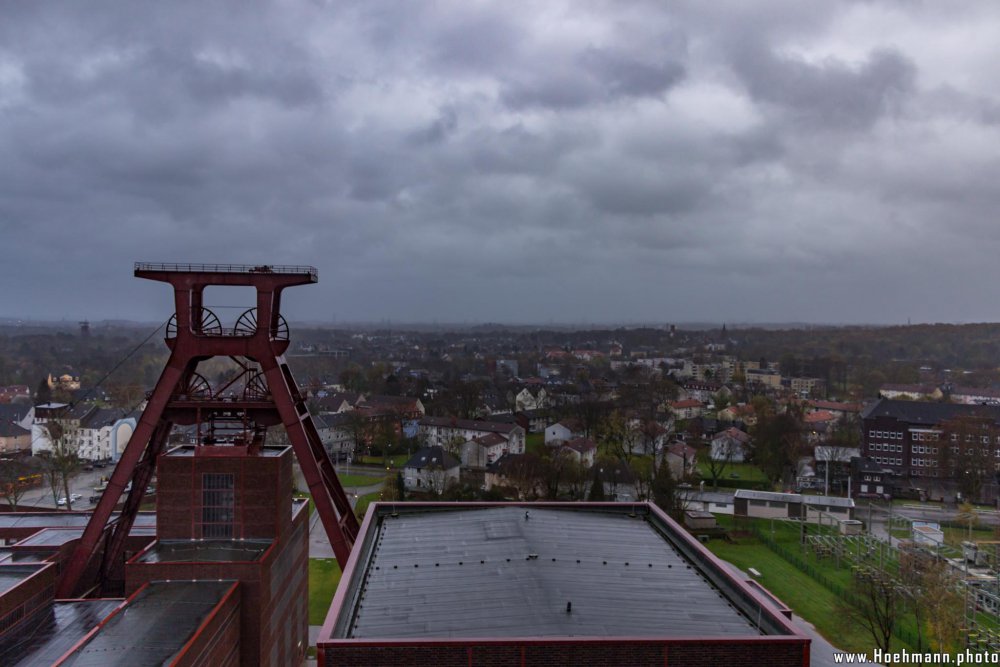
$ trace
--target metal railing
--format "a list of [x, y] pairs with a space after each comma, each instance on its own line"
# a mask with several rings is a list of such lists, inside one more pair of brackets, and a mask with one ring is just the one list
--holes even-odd
[[313, 278], [318, 278], [318, 272], [316, 268], [311, 266], [281, 265], [205, 264], [164, 263], [157, 263], [135, 262], [134, 271], [173, 272], [194, 272], [240, 274], [277, 274], [308, 275]]

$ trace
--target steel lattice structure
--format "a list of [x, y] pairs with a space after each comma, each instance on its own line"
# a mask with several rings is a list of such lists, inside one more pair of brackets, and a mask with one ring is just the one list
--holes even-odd
[[[57, 597], [68, 598], [99, 587], [105, 593], [113, 590], [123, 568], [125, 539], [132, 527], [144, 493], [153, 476], [158, 456], [164, 452], [173, 425], [197, 425], [197, 444], [201, 447], [241, 448], [249, 455], [262, 446], [266, 428], [283, 424], [339, 564], [345, 566], [360, 527], [284, 357], [289, 344], [287, 323], [280, 313], [280, 298], [284, 288], [318, 282], [317, 270], [311, 267], [279, 266], [165, 264], [136, 263], [134, 276], [171, 284], [175, 297], [175, 313], [167, 327], [166, 342], [171, 352], [168, 361], [76, 549], [67, 562], [57, 589]], [[244, 312], [232, 329], [223, 328], [216, 315], [203, 306], [203, 293], [207, 286], [248, 286], [256, 289], [256, 307]], [[232, 358], [243, 370], [238, 377], [215, 390], [196, 370], [200, 363], [217, 356]], [[128, 493], [118, 517], [112, 517], [121, 496]]]

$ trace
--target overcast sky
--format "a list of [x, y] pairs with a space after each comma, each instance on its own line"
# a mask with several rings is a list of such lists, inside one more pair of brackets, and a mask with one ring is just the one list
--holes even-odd
[[[168, 287], [131, 278], [133, 261], [281, 263], [318, 266], [320, 283], [287, 292], [289, 318], [323, 321], [678, 322], [853, 322], [996, 321], [1000, 319], [1000, 10], [998, 2], [737, 0], [478, 2], [78, 2], [3, 2], [0, 23], [0, 317], [164, 320], [172, 309]], [[239, 305], [245, 298], [212, 293], [209, 305]]]

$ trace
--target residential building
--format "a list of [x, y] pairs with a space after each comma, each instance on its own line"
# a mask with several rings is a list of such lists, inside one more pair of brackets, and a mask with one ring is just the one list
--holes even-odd
[[800, 396], [823, 396], [826, 392], [826, 380], [821, 378], [799, 377], [792, 377], [789, 382], [791, 391]]
[[495, 433], [504, 437], [508, 440], [510, 453], [515, 454], [525, 453], [525, 433], [523, 428], [516, 423], [498, 422], [482, 420], [467, 420], [448, 417], [435, 417], [425, 416], [418, 421], [418, 432], [426, 438], [428, 443], [434, 445], [447, 445], [451, 443], [462, 443], [490, 433]]
[[693, 447], [682, 442], [676, 442], [660, 450], [662, 457], [662, 452], [666, 451], [667, 462], [672, 474], [675, 479], [685, 479], [694, 474], [697, 470], [697, 450]]
[[560, 446], [558, 451], [562, 455], [570, 456], [576, 461], [588, 469], [594, 464], [597, 451], [597, 445], [591, 440], [587, 438], [581, 437], [566, 441]]
[[544, 441], [546, 445], [554, 446], [577, 437], [581, 437], [584, 435], [582, 427], [575, 420], [567, 419], [545, 427], [545, 432]]
[[488, 433], [463, 443], [461, 447], [461, 467], [468, 469], [484, 469], [502, 456], [509, 453], [510, 444], [507, 438], [497, 433]]
[[441, 446], [430, 446], [419, 449], [406, 463], [403, 469], [404, 486], [406, 490], [411, 491], [434, 493], [442, 493], [449, 485], [459, 482], [461, 462]]
[[713, 460], [720, 461], [727, 461], [737, 463], [745, 461], [749, 454], [750, 435], [737, 428], [730, 427], [712, 437], [710, 455]]
[[670, 402], [668, 405], [672, 414], [678, 419], [689, 419], [698, 417], [702, 415], [705, 406], [699, 399], [692, 398]]
[[16, 423], [5, 421], [0, 421], [0, 456], [23, 455], [31, 455], [31, 430], [23, 427]]
[[782, 377], [779, 371], [768, 369], [756, 369], [748, 368], [745, 372], [745, 380], [748, 385], [758, 385], [774, 389], [780, 388], [782, 384]]

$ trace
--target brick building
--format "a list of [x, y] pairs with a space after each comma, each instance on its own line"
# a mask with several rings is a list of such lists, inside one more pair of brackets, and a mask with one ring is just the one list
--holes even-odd
[[908, 487], [913, 485], [948, 486], [961, 481], [959, 477], [975, 474], [980, 477], [984, 489], [991, 487], [1000, 468], [1000, 407], [996, 406], [897, 400], [883, 398], [862, 413], [862, 438], [861, 455], [870, 460], [894, 477], [896, 487]]
[[646, 503], [421, 504], [375, 505], [370, 510], [318, 641], [318, 665], [470, 665], [669, 665], [676, 667], [765, 663], [775, 667], [808, 665], [810, 640], [790, 623], [774, 600], [741, 579], [657, 508]]

